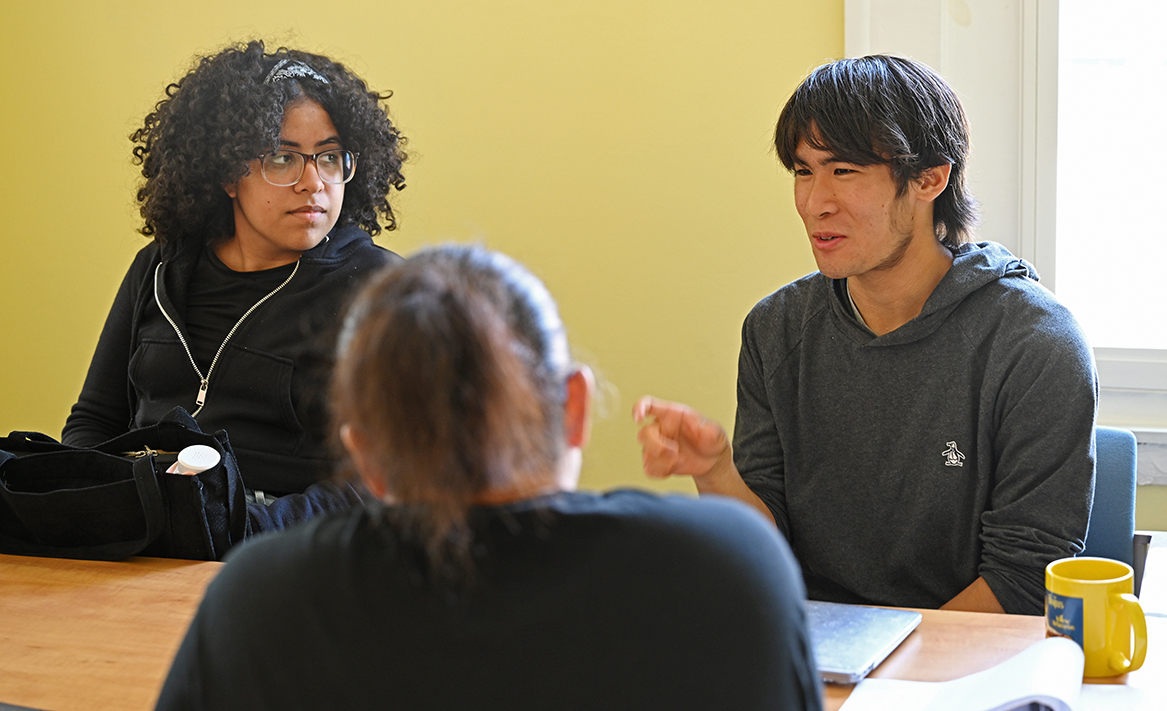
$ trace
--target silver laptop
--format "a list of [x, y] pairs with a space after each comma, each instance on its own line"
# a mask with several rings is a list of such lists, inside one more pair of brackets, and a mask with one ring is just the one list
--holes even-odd
[[816, 663], [822, 679], [828, 683], [856, 684], [885, 659], [920, 623], [923, 615], [914, 611], [815, 601], [806, 601], [806, 608], [810, 634], [815, 653]]

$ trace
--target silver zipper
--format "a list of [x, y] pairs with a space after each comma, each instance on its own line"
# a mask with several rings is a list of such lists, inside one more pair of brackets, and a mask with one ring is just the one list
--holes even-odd
[[159, 295], [159, 277], [163, 261], [156, 268], [154, 278], [154, 294], [156, 302], [162, 314], [174, 330], [186, 352], [189, 360], [200, 381], [199, 391], [196, 400], [197, 409], [190, 416], [197, 416], [205, 404], [209, 381], [217, 363], [228, 342], [247, 317], [261, 305], [277, 293], [289, 283], [298, 271], [300, 260], [298, 259], [290, 275], [277, 287], [258, 301], [244, 313], [231, 329], [219, 347], [205, 376], [198, 367], [191, 350], [183, 334], [176, 323], [166, 311], [161, 302]]
[[178, 452], [174, 452], [162, 450], [156, 450], [151, 448], [147, 445], [145, 445], [143, 450], [121, 452], [122, 456], [137, 459], [147, 456], [165, 455], [172, 454], [178, 454]]

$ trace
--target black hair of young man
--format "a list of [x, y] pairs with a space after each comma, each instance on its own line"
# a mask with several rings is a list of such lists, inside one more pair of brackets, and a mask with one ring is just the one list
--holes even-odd
[[978, 215], [977, 204], [967, 186], [965, 170], [969, 153], [969, 130], [964, 111], [952, 88], [931, 69], [914, 60], [888, 55], [875, 55], [833, 62], [816, 68], [795, 91], [782, 110], [775, 133], [775, 147], [785, 169], [794, 171], [798, 146], [804, 141], [814, 149], [828, 152], [841, 161], [858, 165], [889, 164], [900, 194], [927, 169], [949, 162], [952, 166], [947, 187], [934, 203], [933, 224], [937, 238], [953, 251], [971, 238]]

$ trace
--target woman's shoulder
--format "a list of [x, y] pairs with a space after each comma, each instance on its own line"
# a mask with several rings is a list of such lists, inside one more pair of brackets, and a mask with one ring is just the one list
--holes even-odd
[[776, 560], [793, 560], [788, 546], [773, 524], [747, 505], [735, 499], [717, 496], [695, 497], [677, 494], [658, 494], [632, 489], [618, 489], [603, 493], [578, 492], [551, 497], [546, 504], [547, 508], [569, 520], [591, 521], [607, 521], [625, 535], [641, 544], [652, 541], [679, 551], [703, 549], [712, 553], [730, 558], [742, 557], [771, 564]]
[[152, 240], [140, 248], [133, 259], [131, 269], [135, 268], [152, 267], [162, 260], [163, 256], [163, 251], [160, 244], [156, 240]]
[[125, 280], [131, 283], [139, 283], [153, 276], [155, 268], [162, 260], [162, 250], [157, 240], [153, 240], [139, 249], [126, 272]]
[[622, 516], [647, 519], [676, 518], [701, 520], [710, 518], [753, 521], [757, 517], [748, 506], [733, 499], [722, 497], [696, 497], [679, 494], [660, 494], [632, 488], [624, 488], [600, 492], [575, 492], [558, 494], [547, 499], [549, 506], [564, 513], [584, 515], [589, 514]]
[[724, 497], [659, 494], [634, 490], [616, 490], [601, 494], [577, 493], [556, 495], [543, 504], [542, 521], [547, 522], [542, 539], [552, 543], [558, 538], [558, 550], [586, 569], [602, 560], [604, 568], [632, 579], [653, 580], [666, 587], [683, 580], [702, 579], [704, 593], [714, 593], [721, 599], [732, 603], [778, 605], [793, 604], [804, 596], [801, 574], [790, 548], [773, 523], [742, 502]]
[[304, 570], [314, 567], [321, 560], [335, 560], [338, 553], [352, 548], [354, 529], [364, 524], [367, 516], [361, 509], [321, 515], [294, 527], [262, 533], [234, 547], [226, 557], [223, 570], [215, 583], [227, 598], [258, 586], [271, 590], [285, 589], [303, 576]]

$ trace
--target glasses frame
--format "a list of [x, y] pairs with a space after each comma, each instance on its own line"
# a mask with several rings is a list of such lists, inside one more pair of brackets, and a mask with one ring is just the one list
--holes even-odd
[[[341, 185], [351, 181], [355, 175], [357, 160], [360, 153], [339, 148], [332, 148], [313, 154], [309, 154], [289, 149], [283, 149], [263, 153], [258, 157], [261, 175], [265, 181], [274, 186], [281, 187], [289, 187], [298, 183], [302, 178], [309, 160], [316, 165], [318, 175], [322, 182], [332, 185]], [[285, 184], [277, 183], [267, 176], [264, 164], [266, 157], [278, 153], [291, 153], [303, 157], [300, 170], [294, 181]], [[328, 180], [321, 174], [317, 158], [327, 153], [346, 153], [352, 156], [352, 173], [346, 178], [338, 182]]]

